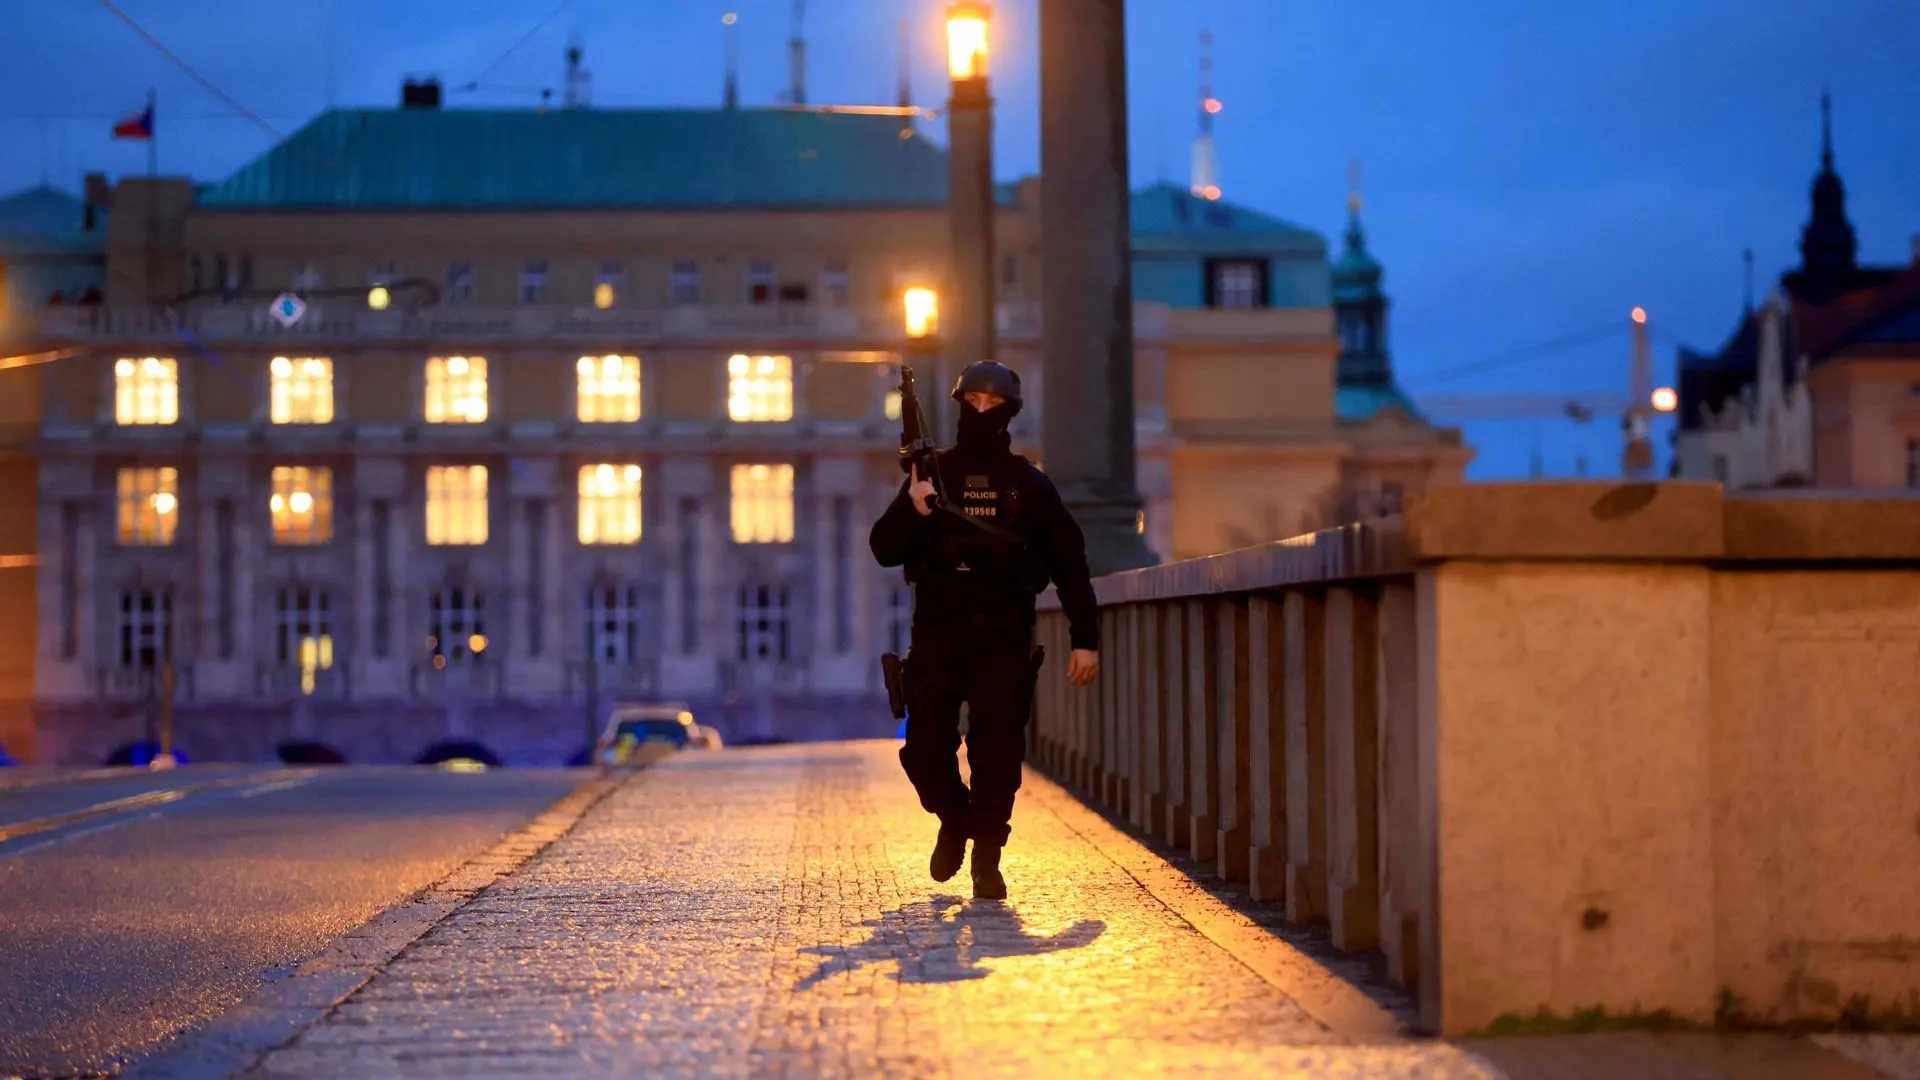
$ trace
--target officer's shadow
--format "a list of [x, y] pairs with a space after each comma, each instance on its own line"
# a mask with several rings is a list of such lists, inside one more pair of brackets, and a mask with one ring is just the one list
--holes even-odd
[[930, 901], [908, 904], [863, 923], [873, 930], [868, 940], [849, 946], [826, 945], [802, 948], [800, 953], [823, 957], [820, 967], [794, 984], [796, 990], [811, 988], [835, 974], [892, 961], [899, 965], [893, 978], [902, 983], [944, 983], [985, 978], [991, 970], [976, 965], [983, 961], [1007, 957], [1029, 956], [1088, 946], [1106, 929], [1103, 921], [1083, 920], [1056, 934], [1039, 938], [1024, 932], [1020, 916], [1009, 904], [993, 901], [966, 902], [956, 896], [935, 896]]

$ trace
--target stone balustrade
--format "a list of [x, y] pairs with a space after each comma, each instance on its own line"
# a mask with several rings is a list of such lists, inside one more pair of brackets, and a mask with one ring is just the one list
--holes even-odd
[[1095, 687], [1072, 691], [1063, 679], [1067, 627], [1052, 593], [1043, 597], [1039, 639], [1052, 655], [1036, 706], [1033, 760], [1093, 804], [1238, 881], [1300, 923], [1326, 923], [1338, 948], [1383, 951], [1391, 977], [1416, 992], [1423, 1027], [1449, 1035], [1480, 1029], [1504, 1013], [1662, 1010], [1705, 1023], [1730, 1004], [1761, 1020], [1831, 1017], [1861, 994], [1874, 1010], [1920, 1011], [1920, 500], [1870, 492], [1726, 495], [1714, 484], [1527, 483], [1443, 487], [1400, 517], [1102, 578], [1103, 672]]

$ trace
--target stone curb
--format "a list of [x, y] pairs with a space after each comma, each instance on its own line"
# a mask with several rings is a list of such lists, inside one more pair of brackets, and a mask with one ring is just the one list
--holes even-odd
[[320, 1020], [384, 970], [404, 950], [495, 883], [507, 877], [574, 828], [590, 809], [629, 779], [632, 775], [601, 775], [588, 780], [525, 825], [435, 883], [391, 907], [201, 1027], [182, 1033], [170, 1047], [125, 1069], [124, 1076], [146, 1080], [214, 1080], [243, 1072]]

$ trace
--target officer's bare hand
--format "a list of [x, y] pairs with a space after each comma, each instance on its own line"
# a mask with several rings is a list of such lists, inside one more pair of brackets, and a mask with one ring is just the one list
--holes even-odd
[[1073, 649], [1070, 654], [1067, 674], [1070, 685], [1077, 687], [1088, 685], [1098, 676], [1100, 664], [1098, 651], [1083, 649]]
[[911, 466], [910, 481], [908, 492], [918, 513], [923, 516], [928, 516], [933, 512], [927, 501], [935, 494], [935, 488], [931, 480], [920, 478], [916, 466]]

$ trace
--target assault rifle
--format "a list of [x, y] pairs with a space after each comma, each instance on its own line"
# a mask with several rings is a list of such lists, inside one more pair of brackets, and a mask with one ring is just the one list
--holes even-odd
[[900, 369], [900, 382], [902, 433], [899, 454], [901, 471], [910, 473], [917, 471], [919, 478], [931, 481], [935, 486], [935, 494], [927, 500], [930, 507], [938, 508], [943, 500], [938, 466], [936, 441], [916, 392], [916, 382], [913, 368], [903, 364]]

